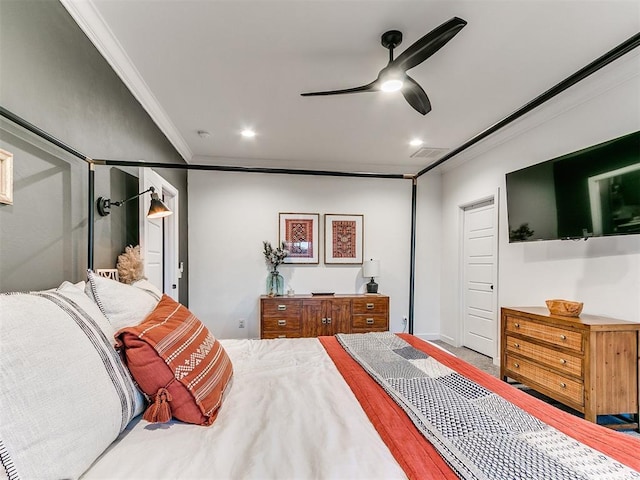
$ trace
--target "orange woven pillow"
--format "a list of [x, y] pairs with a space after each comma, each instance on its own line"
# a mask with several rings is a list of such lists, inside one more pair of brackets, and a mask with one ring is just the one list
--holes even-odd
[[144, 414], [145, 419], [152, 422], [167, 422], [173, 417], [184, 422], [209, 426], [215, 419], [222, 402], [225, 389], [229, 386], [233, 371], [231, 361], [220, 343], [188, 309], [165, 294], [158, 305], [141, 324], [121, 329], [116, 333], [117, 347], [124, 349], [126, 363], [139, 386], [153, 401]]

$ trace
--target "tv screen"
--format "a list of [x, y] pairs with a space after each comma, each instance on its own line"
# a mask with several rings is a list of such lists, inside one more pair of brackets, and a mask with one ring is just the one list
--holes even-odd
[[640, 135], [639, 131], [516, 171], [506, 174], [506, 192], [510, 242], [584, 238], [595, 236], [640, 234]]

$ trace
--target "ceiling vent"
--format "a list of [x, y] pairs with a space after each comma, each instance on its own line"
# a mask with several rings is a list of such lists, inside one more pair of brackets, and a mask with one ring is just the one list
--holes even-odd
[[448, 149], [444, 148], [422, 147], [409, 156], [412, 158], [419, 158], [426, 159], [430, 161], [434, 161], [443, 156]]

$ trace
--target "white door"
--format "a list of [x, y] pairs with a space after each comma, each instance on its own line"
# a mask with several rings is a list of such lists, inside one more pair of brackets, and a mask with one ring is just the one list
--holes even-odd
[[464, 208], [463, 217], [463, 290], [463, 345], [471, 349], [491, 357], [495, 358], [497, 354], [497, 312], [495, 282], [496, 278], [497, 221], [495, 213], [494, 201], [492, 199], [485, 202]]
[[167, 217], [155, 219], [150, 219], [146, 216], [150, 205], [151, 195], [147, 193], [141, 197], [140, 206], [140, 240], [141, 254], [144, 265], [144, 273], [150, 282], [177, 301], [179, 300], [178, 241], [178, 190], [150, 168], [139, 168], [139, 184], [142, 192], [153, 186], [161, 199], [165, 202], [173, 214]]

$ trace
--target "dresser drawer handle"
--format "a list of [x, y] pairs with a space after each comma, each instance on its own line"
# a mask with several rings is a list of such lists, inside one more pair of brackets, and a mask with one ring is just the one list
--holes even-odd
[[286, 326], [286, 320], [282, 319], [283, 320], [278, 320], [278, 326]]
[[278, 305], [277, 309], [279, 310], [277, 311], [285, 311], [287, 308], [287, 306], [283, 304], [279, 305]]
[[565, 364], [567, 363], [567, 360], [565, 359], [560, 359], [560, 363], [564, 365]]
[[514, 367], [517, 368], [519, 368], [520, 365], [518, 363], [514, 363]]
[[373, 325], [374, 323], [374, 319], [372, 318], [367, 318], [366, 320], [366, 324], [369, 325]]
[[563, 389], [567, 387], [566, 383], [562, 382], [560, 382], [560, 387], [563, 388]]
[[516, 348], [520, 348], [520, 344], [519, 343], [515, 343], [514, 346]]
[[324, 316], [321, 320], [321, 321], [322, 324], [326, 324], [327, 322], [327, 320]]
[[327, 324], [331, 324], [332, 322], [332, 321], [331, 317], [327, 317]]
[[520, 328], [520, 324], [518, 323], [514, 323], [514, 327], [516, 328]]
[[560, 338], [561, 340], [565, 340], [567, 339], [566, 335], [562, 334], [560, 334]]
[[374, 303], [367, 303], [366, 306], [366, 308], [372, 310], [370, 309], [374, 309]]

